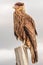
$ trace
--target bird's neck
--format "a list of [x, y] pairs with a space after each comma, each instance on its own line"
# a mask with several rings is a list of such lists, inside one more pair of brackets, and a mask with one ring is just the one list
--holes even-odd
[[25, 13], [25, 11], [23, 10], [17, 10], [14, 12], [18, 15], [21, 15]]

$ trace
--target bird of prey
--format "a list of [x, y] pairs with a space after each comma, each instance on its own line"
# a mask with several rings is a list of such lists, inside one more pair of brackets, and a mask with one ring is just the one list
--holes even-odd
[[17, 41], [19, 39], [20, 40], [25, 43], [23, 44], [27, 46], [26, 47], [30, 49], [32, 62], [33, 63], [37, 62], [38, 60], [37, 48], [37, 44], [36, 37], [37, 33], [34, 21], [32, 17], [30, 15], [26, 14], [24, 7], [24, 3], [18, 2], [14, 5], [13, 9], [14, 7], [15, 10], [13, 14], [14, 22], [14, 36], [15, 34]]

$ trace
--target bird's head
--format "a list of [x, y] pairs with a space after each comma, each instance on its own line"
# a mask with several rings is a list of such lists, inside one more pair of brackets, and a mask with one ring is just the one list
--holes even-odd
[[15, 4], [13, 8], [17, 11], [21, 11], [24, 10], [24, 3], [18, 2], [16, 3]]

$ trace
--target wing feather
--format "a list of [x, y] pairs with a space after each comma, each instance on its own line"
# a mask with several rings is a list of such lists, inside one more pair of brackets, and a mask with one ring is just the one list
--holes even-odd
[[27, 19], [32, 25], [34, 29], [36, 35], [38, 35], [36, 28], [35, 23], [32, 17], [26, 14], [25, 14]]

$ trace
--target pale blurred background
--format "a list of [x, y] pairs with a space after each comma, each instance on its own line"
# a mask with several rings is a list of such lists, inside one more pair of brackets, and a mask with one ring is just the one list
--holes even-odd
[[[38, 48], [39, 59], [38, 63], [34, 64], [35, 65], [43, 65], [43, 0], [0, 0], [0, 65], [15, 65], [16, 62], [15, 57], [14, 48], [15, 48], [21, 45], [22, 42], [16, 40], [15, 35], [14, 37], [13, 26], [13, 15], [14, 9], [12, 8], [15, 3], [18, 2], [23, 2], [25, 4], [25, 8], [27, 13], [32, 16], [35, 21], [36, 25], [36, 27], [38, 34], [37, 40]], [[31, 62], [30, 56], [30, 52], [28, 50], [29, 58], [29, 64], [32, 65], [33, 65]]]

